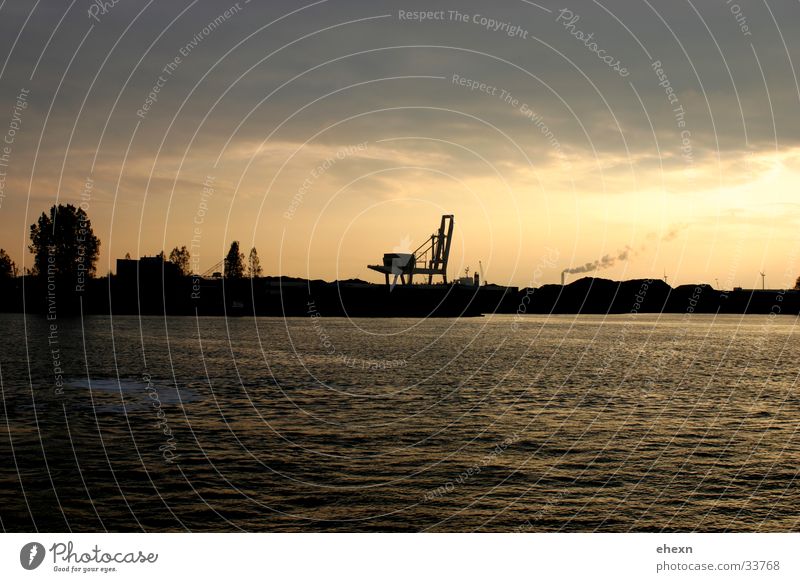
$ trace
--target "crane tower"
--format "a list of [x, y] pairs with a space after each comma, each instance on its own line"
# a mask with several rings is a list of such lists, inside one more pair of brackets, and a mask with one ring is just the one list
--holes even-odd
[[441, 276], [444, 283], [447, 283], [447, 268], [454, 225], [454, 215], [443, 215], [438, 232], [433, 234], [412, 253], [384, 253], [382, 265], [368, 265], [368, 268], [385, 275], [386, 284], [390, 286], [389, 275], [395, 275], [391, 284], [392, 288], [399, 278], [402, 285], [412, 285], [413, 275], [428, 275], [428, 284], [432, 284], [434, 276]]

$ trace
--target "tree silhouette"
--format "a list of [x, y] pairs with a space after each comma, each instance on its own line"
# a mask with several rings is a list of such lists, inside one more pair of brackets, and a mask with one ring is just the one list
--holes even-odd
[[225, 278], [237, 279], [244, 277], [244, 254], [239, 251], [239, 241], [233, 241], [227, 254], [224, 260], [224, 274]]
[[796, 290], [800, 290], [800, 277], [798, 277], [796, 281], [794, 289]]
[[263, 272], [257, 252], [256, 248], [254, 246], [250, 251], [248, 258], [248, 276], [251, 278], [256, 278], [261, 276]]
[[96, 263], [99, 255], [100, 240], [93, 233], [91, 223], [85, 211], [70, 204], [64, 205], [52, 206], [48, 215], [43, 212], [36, 223], [30, 226], [30, 241], [29, 250], [35, 255], [33, 274], [75, 279], [83, 272], [89, 277], [94, 276]]
[[17, 268], [15, 263], [6, 252], [4, 249], [0, 248], [0, 279], [7, 279], [16, 277], [18, 273]]
[[172, 250], [169, 256], [169, 261], [175, 264], [178, 268], [179, 274], [182, 276], [188, 276], [190, 273], [190, 253], [186, 246], [179, 247], [181, 248], [176, 247]]

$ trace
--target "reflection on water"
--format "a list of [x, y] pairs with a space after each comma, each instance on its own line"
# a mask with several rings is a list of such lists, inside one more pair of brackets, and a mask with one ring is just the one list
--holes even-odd
[[6, 337], [1, 351], [3, 407], [0, 411], [0, 519], [5, 530], [64, 530], [461, 531], [796, 530], [800, 449], [796, 318], [749, 316], [528, 317], [516, 322], [511, 315], [465, 320], [254, 319], [97, 317], [59, 322], [58, 353], [64, 377], [63, 394], [56, 394], [47, 320], [0, 314]]

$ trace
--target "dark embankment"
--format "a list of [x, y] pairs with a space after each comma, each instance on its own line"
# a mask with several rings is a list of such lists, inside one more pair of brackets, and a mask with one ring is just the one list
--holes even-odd
[[660, 280], [633, 280], [618, 282], [605, 279], [586, 277], [565, 286], [557, 285], [545, 285], [539, 288], [522, 290], [521, 295], [525, 300], [527, 313], [591, 314], [654, 313], [669, 313], [780, 314], [797, 315], [800, 311], [800, 293], [793, 290], [746, 290], [724, 291], [716, 290], [708, 285], [683, 285], [673, 288]]
[[800, 311], [800, 293], [793, 290], [749, 290], [719, 291], [707, 285], [684, 285], [674, 288], [659, 280], [634, 280], [619, 282], [597, 278], [583, 278], [565, 286], [548, 284], [531, 290], [485, 284], [479, 288], [459, 285], [397, 286], [392, 289], [358, 280], [329, 282], [285, 277], [266, 277], [255, 279], [205, 279], [197, 277], [161, 277], [137, 281], [114, 276], [89, 280], [79, 289], [70, 281], [50, 280], [28, 276], [0, 281], [0, 311], [62, 316], [84, 314], [201, 315], [318, 317], [464, 317], [493, 313], [516, 314], [549, 314], [699, 313], [799, 315]]

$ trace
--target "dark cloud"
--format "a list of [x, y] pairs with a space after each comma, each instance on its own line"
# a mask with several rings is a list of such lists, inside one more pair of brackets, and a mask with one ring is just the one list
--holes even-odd
[[[14, 149], [10, 198], [3, 206], [4, 220], [24, 224], [22, 198], [31, 179], [35, 204], [70, 193], [91, 173], [98, 179], [98, 213], [122, 193], [127, 203], [149, 190], [192, 204], [192, 193], [220, 159], [219, 173], [233, 172], [224, 184], [232, 191], [241, 177], [251, 196], [263, 191], [289, 155], [254, 159], [246, 174], [240, 174], [262, 141], [300, 147], [305, 143], [333, 148], [348, 144], [423, 137], [440, 141], [396, 140], [379, 155], [354, 159], [331, 178], [331, 186], [347, 183], [348, 177], [424, 159], [429, 169], [464, 178], [494, 175], [490, 162], [511, 182], [569, 162], [580, 187], [608, 180], [612, 189], [646, 171], [678, 172], [718, 160], [734, 166], [751, 151], [800, 146], [796, 63], [800, 62], [798, 5], [788, 1], [739, 0], [736, 15], [726, 2], [539, 2], [540, 8], [525, 2], [371, 2], [361, 1], [295, 2], [121, 1], [93, 20], [88, 14], [91, 3], [81, 0], [70, 10], [61, 3], [44, 3], [6, 2], [0, 12], [0, 53], [7, 61], [0, 88], [0, 131], [21, 87], [31, 89], [30, 106]], [[283, 205], [314, 159], [310, 154], [287, 163], [277, 197]], [[399, 19], [399, 11], [444, 10], [447, 19], [418, 22]], [[396, 192], [400, 186], [388, 176], [380, 176], [370, 183], [378, 197]], [[619, 60], [630, 73], [622, 77], [599, 58], [596, 49]], [[473, 90], [452, 81], [454, 75], [485, 84], [488, 90]], [[578, 18], [571, 26], [557, 15], [565, 7]], [[593, 34], [594, 50], [571, 33]], [[467, 22], [448, 18], [450, 9], [467, 15]], [[369, 188], [360, 183], [352, 195], [365, 196]], [[157, 86], [156, 98], [142, 111]], [[497, 22], [495, 31], [481, 17]]]

